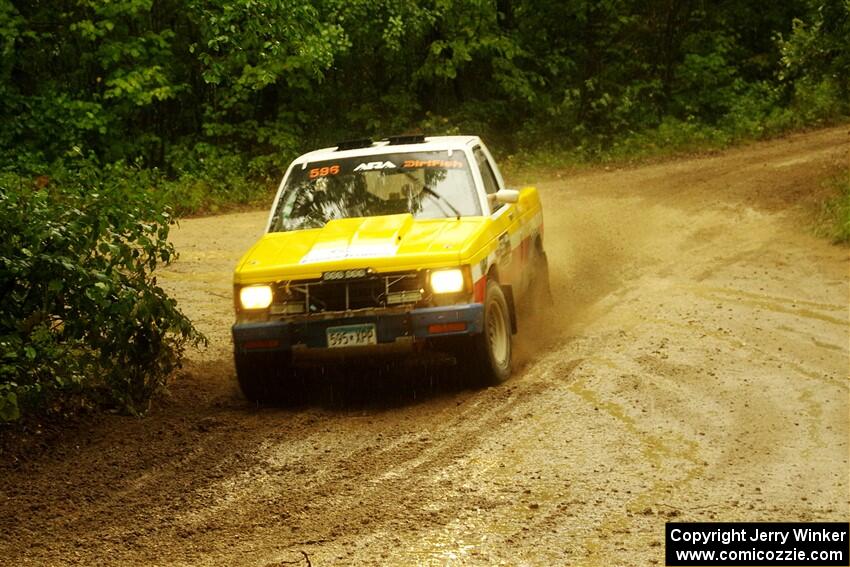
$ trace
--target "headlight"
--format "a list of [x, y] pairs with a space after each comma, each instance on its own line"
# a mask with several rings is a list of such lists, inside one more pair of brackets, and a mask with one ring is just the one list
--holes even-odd
[[464, 277], [461, 269], [446, 269], [432, 272], [430, 278], [431, 288], [434, 293], [439, 294], [461, 292], [464, 288]]
[[243, 308], [248, 310], [255, 309], [266, 309], [272, 302], [273, 295], [271, 287], [263, 285], [264, 286], [250, 286], [241, 288], [240, 293], [240, 301]]

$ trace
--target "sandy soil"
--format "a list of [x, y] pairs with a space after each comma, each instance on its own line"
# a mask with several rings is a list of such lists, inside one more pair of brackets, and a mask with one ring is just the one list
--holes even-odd
[[546, 239], [558, 309], [521, 320], [516, 375], [504, 386], [478, 391], [463, 389], [444, 370], [353, 372], [325, 376], [302, 408], [255, 408], [237, 393], [230, 354], [231, 272], [238, 257], [260, 233], [266, 213], [246, 213], [183, 221], [173, 239], [183, 256], [161, 279], [212, 340], [208, 350], [196, 353], [146, 419], [105, 415], [73, 428], [25, 460], [6, 458], [0, 464], [0, 565], [240, 565], [253, 566], [371, 564], [380, 565], [662, 565], [664, 523], [669, 520], [844, 520], [850, 512], [848, 485], [848, 251], [808, 235], [809, 206], [822, 195], [821, 178], [850, 161], [850, 131], [844, 126], [757, 144], [709, 156], [632, 169], [549, 175], [539, 184], [545, 203]]

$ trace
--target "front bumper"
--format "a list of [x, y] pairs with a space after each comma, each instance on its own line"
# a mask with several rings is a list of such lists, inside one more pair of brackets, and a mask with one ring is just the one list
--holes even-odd
[[[237, 352], [311, 350], [315, 349], [329, 351], [391, 351], [403, 349], [425, 339], [458, 335], [470, 335], [482, 333], [483, 327], [483, 304], [468, 304], [415, 309], [405, 312], [371, 312], [367, 314], [352, 313], [333, 318], [304, 318], [263, 322], [237, 323], [232, 328], [234, 346]], [[327, 342], [327, 329], [331, 327], [358, 324], [375, 324], [377, 345], [339, 349], [329, 349]]]

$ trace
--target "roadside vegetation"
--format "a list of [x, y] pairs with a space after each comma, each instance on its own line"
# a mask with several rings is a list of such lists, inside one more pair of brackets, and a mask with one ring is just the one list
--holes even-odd
[[502, 156], [554, 161], [617, 160], [717, 147], [837, 119], [850, 113], [850, 8], [845, 0], [799, 0], [768, 4], [746, 0], [728, 0], [708, 7], [692, 2], [497, 0], [408, 1], [153, 0], [0, 2], [0, 118], [0, 169], [33, 177], [52, 176], [58, 162], [127, 163], [126, 176], [143, 191], [155, 185], [180, 213], [206, 212], [265, 200], [291, 158], [307, 149], [344, 139], [416, 131], [438, 134], [468, 132], [481, 133]]
[[850, 5], [844, 0], [796, 0], [778, 3], [730, 0], [711, 5], [676, 1], [439, 0], [434, 2], [351, 0], [153, 0], [0, 2], [0, 222], [9, 236], [0, 243], [0, 281], [4, 289], [0, 326], [0, 420], [17, 419], [23, 409], [53, 407], [54, 401], [110, 405], [139, 412], [178, 361], [184, 346], [202, 339], [155, 282], [155, 266], [175, 258], [166, 240], [174, 215], [198, 214], [266, 202], [288, 162], [301, 151], [345, 139], [419, 131], [433, 134], [478, 133], [513, 167], [638, 159], [708, 149], [844, 119], [850, 112]]
[[115, 178], [111, 167], [78, 171], [55, 170], [56, 181], [31, 181], [7, 175], [0, 178], [0, 217], [5, 235], [0, 241], [0, 372], [0, 422], [18, 419], [23, 411], [43, 407], [62, 414], [102, 405], [137, 414], [145, 411], [152, 394], [162, 386], [167, 376], [178, 366], [184, 347], [204, 340], [156, 282], [155, 268], [171, 261], [176, 253], [167, 239], [172, 218], [168, 207], [126, 181], [122, 170]]
[[846, 169], [826, 182], [835, 196], [822, 204], [820, 217], [817, 227], [817, 233], [832, 240], [836, 244], [850, 245], [850, 169]]

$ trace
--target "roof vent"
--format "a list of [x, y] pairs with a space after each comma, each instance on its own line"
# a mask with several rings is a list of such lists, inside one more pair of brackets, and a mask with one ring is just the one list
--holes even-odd
[[364, 138], [362, 139], [350, 140], [338, 142], [336, 143], [337, 148], [336, 151], [341, 151], [369, 147], [373, 144], [372, 140], [368, 138]]
[[407, 135], [391, 136], [386, 138], [386, 139], [390, 145], [399, 145], [410, 144], [425, 143], [425, 134], [417, 134], [415, 135]]

